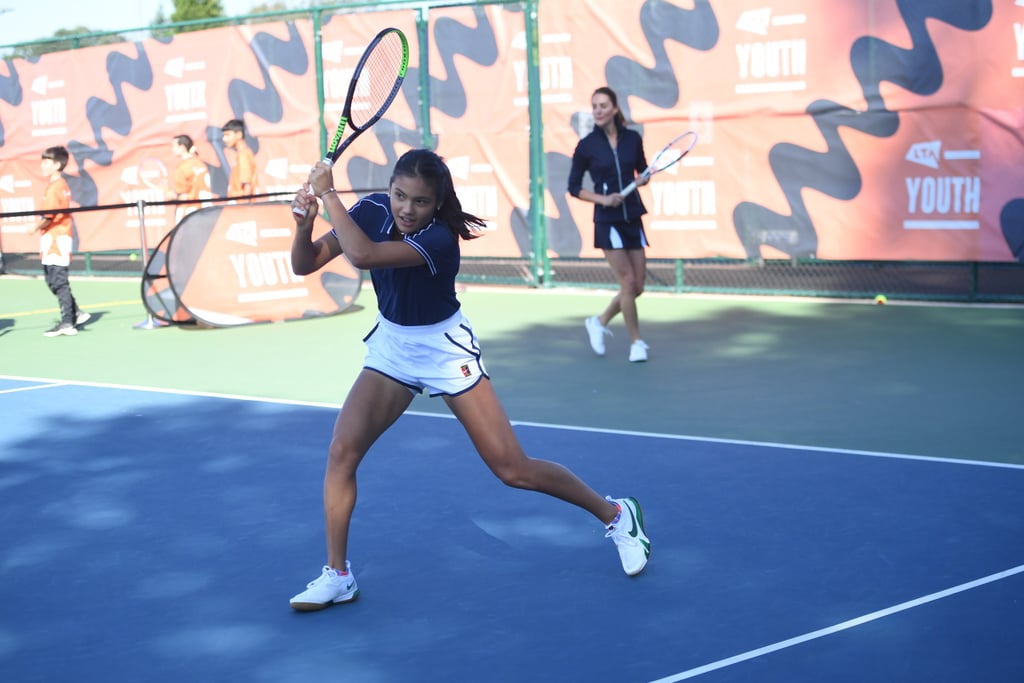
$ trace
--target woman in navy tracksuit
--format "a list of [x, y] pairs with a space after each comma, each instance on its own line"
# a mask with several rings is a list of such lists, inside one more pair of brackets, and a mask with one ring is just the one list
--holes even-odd
[[[592, 94], [593, 131], [580, 140], [574, 152], [568, 183], [568, 192], [574, 197], [594, 203], [595, 247], [603, 250], [619, 286], [619, 291], [601, 314], [586, 319], [586, 328], [593, 351], [601, 357], [605, 354], [605, 336], [612, 335], [606, 326], [621, 311], [631, 342], [629, 357], [630, 362], [647, 361], [649, 346], [641, 339], [636, 301], [644, 289], [647, 241], [642, 222], [646, 210], [637, 192], [622, 196], [621, 190], [636, 179], [637, 185], [645, 185], [649, 180], [640, 176], [647, 166], [641, 134], [627, 128], [614, 91], [607, 87], [600, 87]], [[593, 190], [584, 189], [582, 184], [584, 173], [589, 173], [593, 184]]]

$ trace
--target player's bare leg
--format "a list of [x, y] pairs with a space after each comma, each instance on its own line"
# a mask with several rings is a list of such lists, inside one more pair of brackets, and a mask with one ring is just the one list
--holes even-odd
[[581, 507], [591, 513], [607, 526], [617, 516], [617, 507], [600, 496], [568, 469], [557, 463], [531, 458], [524, 453], [490, 381], [485, 378], [471, 390], [457, 396], [446, 396], [445, 401], [463, 426], [484, 462], [499, 479], [508, 486], [541, 492]]
[[328, 565], [337, 568], [344, 568], [347, 554], [347, 541], [350, 522], [357, 495], [356, 470], [369, 448], [402, 414], [414, 398], [414, 394], [406, 388], [376, 372], [363, 369], [352, 386], [338, 416], [329, 450], [324, 482], [324, 509]]
[[642, 249], [619, 249], [615, 250], [605, 250], [605, 254], [619, 287], [619, 291], [599, 319], [605, 327], [617, 313], [621, 312], [631, 341], [641, 340], [636, 300], [643, 292], [646, 273], [646, 252]]

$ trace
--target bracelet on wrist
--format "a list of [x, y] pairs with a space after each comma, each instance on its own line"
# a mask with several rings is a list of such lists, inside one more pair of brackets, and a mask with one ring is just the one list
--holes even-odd
[[322, 199], [327, 195], [331, 193], [335, 193], [338, 191], [333, 187], [321, 193], [316, 195], [318, 198]]

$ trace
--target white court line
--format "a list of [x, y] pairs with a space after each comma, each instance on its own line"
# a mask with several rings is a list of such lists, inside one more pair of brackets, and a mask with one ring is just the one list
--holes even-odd
[[66, 383], [62, 382], [53, 382], [55, 383], [40, 384], [32, 386], [13, 388], [4, 390], [0, 390], [0, 394], [17, 393], [15, 392], [27, 391], [57, 387], [66, 386]]
[[851, 628], [900, 612], [904, 611], [1024, 572], [1024, 564], [1019, 566], [947, 589], [857, 617], [841, 623], [714, 662], [650, 682], [654, 683], [674, 683], [699, 676], [706, 673], [720, 669]]
[[162, 394], [191, 396], [243, 401], [314, 407], [340, 408], [341, 404], [320, 402], [291, 400], [197, 391], [107, 383], [83, 381], [68, 381], [28, 377], [0, 375], [0, 380], [34, 382], [43, 382], [48, 384], [40, 386], [8, 390], [13, 391], [22, 390], [28, 388], [48, 388], [66, 386], [79, 386]]
[[[649, 432], [510, 420], [512, 426], [517, 426], [661, 439], [748, 446], [799, 451], [840, 454], [950, 464], [1024, 470], [1024, 464], [1018, 464], [990, 461], [962, 459], [894, 453], [744, 440]], [[83, 381], [68, 381], [55, 379], [0, 375], [0, 380], [48, 383], [44, 386], [30, 388], [48, 388], [66, 386], [81, 386], [165, 394], [204, 397], [276, 404], [340, 409], [341, 403], [307, 401], [161, 388]], [[455, 420], [452, 414], [409, 410], [404, 414]]]
[[644, 432], [601, 428], [526, 422], [513, 420], [511, 424], [540, 428], [546, 428], [570, 431], [580, 431], [618, 435], [712, 443], [792, 450], [865, 456], [939, 463], [981, 466], [1024, 470], [1024, 464], [1020, 464], [927, 456], [814, 446], [799, 445], [771, 442], [763, 442], [744, 440]]

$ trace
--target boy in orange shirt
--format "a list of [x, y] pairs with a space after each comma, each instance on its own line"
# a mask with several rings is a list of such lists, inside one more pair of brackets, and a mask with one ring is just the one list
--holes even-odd
[[256, 163], [254, 153], [247, 143], [245, 137], [245, 126], [243, 121], [238, 119], [231, 119], [222, 128], [222, 139], [225, 147], [236, 151], [236, 162], [232, 167], [230, 173], [227, 193], [227, 197], [250, 197], [255, 194], [256, 178]]
[[58, 210], [70, 208], [71, 191], [62, 173], [69, 160], [69, 151], [63, 146], [49, 147], [43, 152], [40, 165], [42, 173], [50, 182], [45, 192], [41, 207], [43, 211], [54, 210], [54, 212], [42, 214], [35, 230], [40, 233], [40, 256], [47, 286], [57, 297], [61, 312], [61, 322], [43, 333], [46, 337], [65, 336], [77, 335], [77, 326], [85, 323], [91, 318], [90, 314], [78, 308], [69, 283], [69, 273], [73, 243], [71, 215]]

